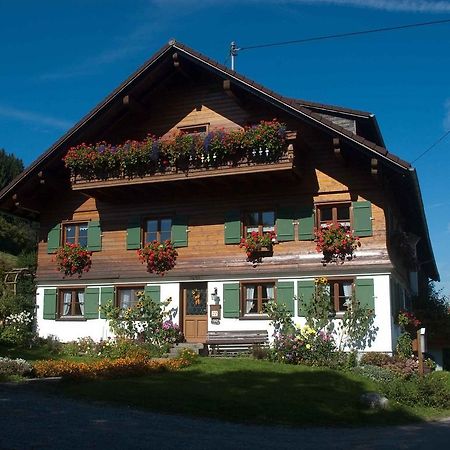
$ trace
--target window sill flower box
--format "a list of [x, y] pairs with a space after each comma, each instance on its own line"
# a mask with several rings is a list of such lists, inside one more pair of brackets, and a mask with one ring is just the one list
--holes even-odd
[[175, 267], [178, 254], [177, 250], [173, 246], [172, 242], [169, 239], [163, 242], [155, 241], [150, 242], [141, 249], [137, 250], [138, 257], [142, 264], [146, 264], [148, 273], [155, 273], [162, 276], [167, 272], [171, 270]]
[[247, 260], [251, 262], [261, 262], [262, 257], [269, 257], [273, 256], [273, 245], [277, 243], [276, 238], [275, 232], [272, 231], [263, 233], [254, 231], [250, 233], [249, 232], [246, 238], [242, 238], [240, 244], [240, 248], [244, 248], [247, 256]]
[[330, 262], [343, 264], [346, 260], [350, 260], [355, 257], [354, 252], [361, 244], [358, 237], [354, 236], [353, 232], [349, 227], [345, 227], [339, 224], [330, 223], [326, 226], [315, 230], [315, 239], [317, 252], [322, 252], [323, 256], [322, 263], [325, 265]]
[[90, 270], [92, 263], [91, 256], [92, 258], [92, 252], [87, 250], [79, 245], [78, 244], [66, 243], [57, 250], [55, 258], [57, 265], [57, 270], [64, 274], [66, 276], [72, 276], [76, 274], [80, 277], [82, 276], [83, 272], [87, 272]]

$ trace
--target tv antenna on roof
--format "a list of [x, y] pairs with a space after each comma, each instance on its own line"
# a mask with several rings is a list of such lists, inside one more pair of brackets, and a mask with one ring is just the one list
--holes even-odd
[[230, 45], [230, 49], [231, 65], [231, 70], [235, 71], [235, 58], [238, 54], [238, 51], [242, 49], [239, 49], [236, 44], [233, 40]]

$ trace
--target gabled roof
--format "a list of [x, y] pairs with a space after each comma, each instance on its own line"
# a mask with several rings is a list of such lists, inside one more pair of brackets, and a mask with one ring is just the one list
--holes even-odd
[[171, 40], [157, 52], [134, 73], [67, 132], [23, 172], [0, 192], [0, 207], [3, 200], [32, 175], [37, 173], [50, 161], [62, 156], [69, 141], [73, 138], [87, 125], [95, 120], [102, 112], [106, 111], [115, 99], [126, 94], [133, 84], [151, 71], [167, 56], [177, 53], [232, 83], [284, 111], [338, 137], [351, 146], [365, 152], [375, 158], [379, 159], [393, 169], [405, 174], [409, 175], [413, 186], [422, 221], [422, 229], [427, 241], [426, 247], [428, 251], [429, 259], [433, 261], [432, 277], [437, 280], [439, 276], [435, 263], [430, 241], [419, 187], [415, 171], [408, 162], [389, 152], [385, 147], [355, 133], [330, 120], [327, 116], [337, 114], [349, 118], [367, 121], [373, 129], [378, 141], [384, 143], [374, 115], [368, 112], [351, 109], [281, 96], [275, 92], [234, 71], [175, 40]]

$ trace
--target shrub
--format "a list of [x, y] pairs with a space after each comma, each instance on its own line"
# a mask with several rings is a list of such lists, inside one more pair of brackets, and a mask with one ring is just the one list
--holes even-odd
[[404, 358], [410, 358], [413, 353], [412, 344], [412, 340], [410, 335], [408, 332], [404, 332], [398, 337], [397, 341], [396, 350], [397, 355]]
[[388, 383], [395, 379], [396, 375], [388, 369], [374, 365], [361, 365], [352, 369], [352, 372], [356, 373], [377, 382]]
[[134, 305], [126, 309], [122, 309], [114, 306], [112, 300], [100, 308], [106, 316], [109, 321], [109, 326], [113, 332], [118, 338], [130, 340], [139, 340], [160, 347], [169, 346], [178, 340], [182, 340], [182, 335], [178, 328], [176, 330], [172, 320], [176, 313], [175, 309], [166, 310], [170, 303], [170, 299], [160, 303], [154, 301], [143, 292], [137, 292], [138, 302]]
[[21, 312], [7, 316], [5, 320], [5, 325], [0, 334], [0, 340], [5, 343], [20, 346], [28, 344], [31, 340], [33, 335], [31, 327], [33, 322], [32, 313], [25, 311], [21, 311]]
[[193, 350], [188, 348], [182, 348], [178, 353], [178, 358], [182, 361], [190, 365], [198, 361], [199, 357], [199, 354]]
[[405, 405], [414, 406], [418, 405], [431, 407], [444, 408], [450, 407], [450, 391], [447, 384], [446, 374], [437, 372], [422, 377], [414, 376], [407, 380], [397, 377], [381, 385], [384, 394], [389, 398]]
[[377, 352], [368, 352], [363, 354], [360, 360], [360, 364], [363, 365], [371, 365], [381, 367], [385, 366], [391, 362], [393, 358], [389, 355], [385, 353]]
[[189, 365], [191, 363], [186, 355], [175, 359], [155, 360], [151, 360], [142, 357], [134, 358], [103, 359], [92, 362], [78, 362], [63, 360], [54, 360], [36, 361], [33, 365], [33, 371], [37, 377], [53, 377], [57, 376], [74, 379], [113, 378], [143, 375], [166, 370], [178, 370]]
[[0, 376], [9, 376], [14, 375], [23, 376], [31, 372], [32, 366], [28, 362], [23, 359], [12, 359], [4, 357], [0, 357]]

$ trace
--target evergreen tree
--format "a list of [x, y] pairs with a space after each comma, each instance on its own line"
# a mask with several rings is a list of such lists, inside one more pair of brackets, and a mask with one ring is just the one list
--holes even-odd
[[22, 172], [24, 168], [22, 160], [16, 157], [12, 154], [7, 154], [4, 149], [0, 149], [0, 190], [2, 189], [11, 181], [18, 175]]

